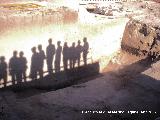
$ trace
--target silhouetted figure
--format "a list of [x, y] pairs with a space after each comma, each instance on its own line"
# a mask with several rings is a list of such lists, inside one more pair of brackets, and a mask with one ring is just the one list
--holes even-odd
[[39, 62], [38, 64], [39, 58], [38, 53], [36, 51], [36, 47], [33, 47], [31, 50], [33, 54], [32, 53], [31, 61], [31, 65], [30, 70], [31, 68], [30, 72], [30, 76], [33, 80], [36, 79], [37, 79], [37, 74], [39, 66]]
[[44, 65], [45, 55], [44, 51], [42, 49], [42, 45], [38, 45], [38, 51], [39, 49], [38, 56], [39, 58], [37, 62], [38, 64], [38, 71], [41, 79], [42, 77], [43, 79], [43, 69]]
[[4, 83], [4, 87], [6, 87], [7, 81], [7, 63], [5, 61], [5, 57], [3, 56], [1, 57], [0, 58], [0, 82], [3, 78]]
[[60, 70], [60, 66], [61, 58], [62, 46], [60, 45], [61, 43], [59, 40], [57, 43], [57, 46], [55, 58], [55, 72], [59, 72]]
[[22, 50], [19, 54], [19, 63], [20, 77], [21, 81], [23, 78], [24, 82], [26, 82], [26, 76], [27, 64], [27, 60], [25, 56], [24, 58], [24, 54]]
[[76, 51], [75, 42], [73, 42], [71, 48], [70, 46], [69, 51], [70, 57], [69, 55], [70, 65], [70, 69], [74, 68], [75, 67], [76, 59]]
[[68, 69], [68, 65], [69, 55], [69, 48], [67, 44], [67, 42], [65, 42], [63, 48], [63, 53], [62, 51], [63, 55], [63, 62], [64, 70], [67, 70]]
[[18, 80], [19, 78], [19, 68], [18, 64], [19, 66], [19, 61], [17, 55], [17, 51], [14, 51], [13, 53], [13, 57], [11, 57], [11, 59], [9, 61], [9, 69], [12, 80], [12, 83], [14, 86], [16, 81], [19, 82]]
[[83, 39], [84, 44], [83, 47], [83, 57], [84, 65], [87, 65], [87, 56], [89, 47], [89, 43], [87, 42], [87, 38], [85, 36]]
[[76, 60], [78, 64], [78, 68], [80, 65], [80, 61], [82, 50], [82, 46], [80, 40], [78, 40], [78, 45], [76, 47]]
[[48, 40], [49, 44], [46, 49], [46, 54], [47, 62], [47, 66], [49, 74], [51, 74], [53, 72], [52, 68], [53, 70], [53, 65], [52, 64], [54, 59], [55, 51], [55, 46], [56, 45], [52, 44], [52, 39], [51, 38]]

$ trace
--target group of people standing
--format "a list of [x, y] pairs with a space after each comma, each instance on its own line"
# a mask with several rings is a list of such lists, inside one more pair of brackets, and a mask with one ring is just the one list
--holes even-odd
[[[61, 41], [58, 41], [57, 44], [57, 49], [55, 46], [52, 42], [52, 41], [51, 37], [48, 41], [49, 44], [46, 49], [46, 55], [43, 49], [41, 44], [36, 48], [37, 47], [32, 47], [31, 50], [32, 52], [30, 70], [30, 74], [29, 76], [32, 80], [37, 79], [37, 75], [39, 75], [41, 79], [42, 77], [43, 79], [43, 72], [44, 62], [45, 58], [46, 60], [48, 72], [50, 74], [54, 73], [53, 72], [53, 60], [54, 62], [54, 68], [55, 72], [60, 72], [61, 68], [60, 66], [61, 64], [61, 55], [63, 55], [63, 64], [64, 70], [71, 69], [75, 68], [76, 62], [78, 67], [80, 66], [81, 52], [83, 55], [83, 59], [84, 65], [87, 65], [87, 56], [89, 48], [89, 45], [85, 36], [83, 39], [83, 45], [81, 45], [81, 41], [79, 40], [78, 39], [77, 46], [75, 42], [72, 43], [72, 46], [69, 47], [67, 43], [68, 42], [65, 42], [63, 48], [61, 45]], [[20, 51], [18, 57], [18, 53], [17, 51], [13, 51], [13, 56], [10, 58], [8, 66], [7, 63], [5, 61], [5, 57], [3, 56], [0, 57], [0, 82], [3, 78], [4, 82], [4, 87], [6, 86], [7, 80], [7, 68], [9, 68], [9, 72], [11, 76], [13, 85], [17, 83], [25, 82], [26, 82], [26, 71], [28, 67], [27, 66], [27, 60], [25, 56], [24, 58], [24, 54], [23, 51]], [[38, 47], [38, 52], [37, 50]]]

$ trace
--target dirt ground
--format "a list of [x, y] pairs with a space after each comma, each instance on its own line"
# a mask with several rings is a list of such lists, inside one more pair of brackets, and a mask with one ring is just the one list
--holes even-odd
[[[108, 119], [113, 120], [140, 120], [144, 119], [153, 120], [159, 117], [159, 113], [160, 111], [159, 107], [160, 103], [159, 99], [160, 99], [159, 93], [160, 93], [159, 87], [160, 83], [159, 80], [149, 76], [151, 72], [143, 74], [146, 70], [152, 69], [153, 65], [149, 59], [145, 58], [140, 58], [136, 56], [127, 54], [126, 52], [120, 52], [119, 56], [115, 59], [120, 63], [111, 62], [106, 68], [106, 72], [101, 76], [84, 83], [79, 84], [59, 90], [39, 93], [35, 95], [31, 95], [28, 97], [19, 97], [20, 94], [16, 92], [10, 91], [1, 92], [0, 97], [1, 102], [1, 106], [4, 106], [4, 114], [0, 116], [6, 120], [62, 120], [104, 120]], [[32, 92], [36, 92], [36, 90], [30, 90], [24, 94], [31, 94]], [[110, 113], [110, 111], [123, 111], [123, 113], [114, 113]], [[99, 111], [103, 111], [103, 113], [98, 113]], [[154, 67], [156, 63], [159, 64], [157, 61], [154, 65]], [[136, 112], [133, 114], [130, 112]]]
[[159, 91], [160, 81], [159, 69], [160, 64], [159, 61], [151, 62], [151, 60], [144, 57], [140, 57], [127, 53], [123, 51], [119, 51], [115, 57], [106, 66], [101, 75], [96, 78], [81, 82], [75, 85], [54, 91], [42, 90], [34, 89], [30, 89], [20, 93], [18, 92], [8, 90], [4, 91], [0, 91], [0, 120], [144, 120], [154, 120], [160, 116], [160, 89]]

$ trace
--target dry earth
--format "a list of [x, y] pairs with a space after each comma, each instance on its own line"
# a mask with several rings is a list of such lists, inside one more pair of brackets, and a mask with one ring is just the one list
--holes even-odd
[[[105, 69], [103, 75], [95, 79], [90, 80], [90, 81], [54, 91], [40, 91], [36, 89], [32, 89], [21, 93], [12, 91], [0, 91], [0, 105], [4, 108], [3, 111], [0, 111], [0, 119], [9, 120], [144, 120], [154, 120], [160, 116], [160, 92], [159, 88], [160, 84], [159, 65], [160, 65], [159, 61], [154, 63], [148, 58], [144, 56], [140, 56], [133, 55], [124, 51], [120, 51], [118, 55], [112, 59]], [[109, 111], [125, 111], [121, 114], [109, 113]], [[105, 113], [101, 114], [97, 113], [98, 112], [94, 110], [100, 110]], [[136, 114], [131, 114], [131, 111], [136, 111]], [[38, 94], [32, 94], [36, 92]], [[146, 112], [142, 114], [141, 112]]]
[[[140, 120], [144, 119], [153, 120], [159, 116], [160, 108], [159, 110], [160, 100], [159, 102], [160, 96], [159, 97], [160, 92], [159, 87], [160, 83], [157, 79], [152, 77], [154, 72], [153, 69], [156, 68], [151, 66], [158, 66], [159, 62], [152, 64], [150, 60], [146, 58], [140, 58], [136, 56], [129, 54], [125, 52], [121, 52], [115, 59], [120, 62], [119, 64], [111, 62], [106, 69], [106, 73], [103, 74], [103, 76], [87, 82], [82, 84], [76, 85], [55, 91], [46, 92], [44, 91], [40, 94], [34, 95], [27, 98], [27, 94], [31, 94], [32, 92], [36, 92], [36, 90], [28, 90], [23, 97], [20, 97], [20, 93], [16, 92], [10, 91], [1, 92], [0, 96], [1, 100], [1, 105], [4, 106], [4, 116], [1, 118], [6, 117], [6, 120], [54, 120], [52, 119], [61, 120], [78, 120], [82, 119], [87, 120], [97, 120], [101, 119], [119, 120]], [[91, 113], [86, 113], [86, 110], [90, 110], [96, 112], [93, 110], [98, 110], [105, 111], [105, 114]], [[109, 114], [108, 111], [124, 111], [124, 114]], [[138, 111], [140, 113], [129, 114], [128, 111]], [[143, 111], [147, 112], [144, 114], [139, 114]]]

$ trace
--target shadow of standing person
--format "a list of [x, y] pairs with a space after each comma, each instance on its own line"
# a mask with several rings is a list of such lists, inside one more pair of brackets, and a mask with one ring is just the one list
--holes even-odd
[[26, 82], [26, 76], [27, 64], [27, 60], [25, 56], [24, 58], [24, 54], [23, 51], [20, 51], [19, 56], [19, 62], [21, 74], [21, 78], [25, 81], [23, 82]]
[[70, 55], [70, 69], [71, 69], [75, 68], [76, 58], [76, 51], [75, 42], [73, 42], [71, 47], [69, 48], [70, 50], [69, 49]]
[[31, 50], [33, 54], [32, 53], [31, 61], [30, 74], [30, 78], [33, 80], [37, 79], [37, 75], [38, 69], [39, 65], [38, 67], [39, 64], [38, 63], [39, 59], [38, 54], [36, 51], [36, 47], [33, 47]]
[[39, 49], [38, 56], [39, 58], [37, 62], [39, 64], [38, 67], [38, 71], [41, 79], [42, 77], [43, 79], [43, 73], [44, 61], [46, 57], [44, 51], [42, 49], [42, 45], [38, 45], [38, 51]]
[[2, 56], [0, 58], [0, 82], [3, 78], [4, 83], [4, 87], [6, 87], [7, 83], [7, 63], [5, 62], [5, 58], [6, 57]]
[[19, 66], [18, 68], [18, 62], [17, 51], [13, 51], [13, 56], [10, 58], [9, 63], [9, 69], [12, 80], [12, 85], [15, 85], [16, 81], [17, 83], [18, 77], [18, 70]]
[[84, 65], [87, 65], [87, 58], [89, 46], [89, 42], [88, 44], [87, 39], [85, 36], [83, 39], [84, 44], [83, 47], [83, 57]]
[[81, 58], [82, 48], [81, 41], [79, 39], [78, 41], [78, 45], [76, 47], [76, 60], [79, 68], [80, 64], [80, 60]]
[[67, 44], [67, 42], [64, 43], [62, 54], [63, 52], [63, 62], [64, 70], [67, 70], [68, 69], [68, 65], [69, 55], [69, 48]]
[[49, 74], [53, 73], [53, 65], [52, 64], [54, 59], [55, 51], [55, 46], [56, 45], [52, 44], [52, 40], [51, 37], [48, 41], [49, 44], [46, 49], [46, 53], [47, 65], [48, 70]]
[[60, 72], [60, 66], [61, 58], [62, 46], [60, 45], [61, 43], [61, 41], [58, 41], [57, 44], [57, 46], [55, 58], [55, 72]]

